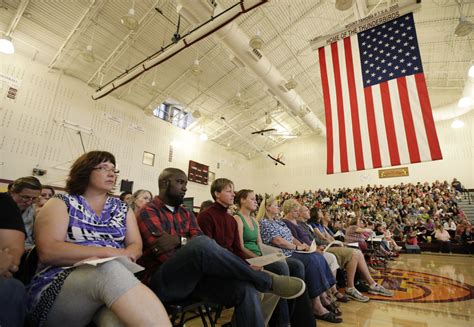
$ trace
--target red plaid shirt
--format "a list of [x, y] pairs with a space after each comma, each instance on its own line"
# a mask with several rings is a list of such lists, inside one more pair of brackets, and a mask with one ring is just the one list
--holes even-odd
[[151, 247], [156, 241], [157, 237], [160, 237], [164, 231], [171, 235], [178, 235], [189, 239], [202, 234], [194, 215], [181, 206], [177, 207], [173, 213], [157, 195], [153, 200], [143, 208], [137, 216], [137, 220], [143, 242], [143, 255], [138, 261], [139, 264], [145, 267], [145, 273], [143, 277], [143, 282], [148, 283], [152, 275], [159, 267], [163, 263], [175, 254], [176, 249], [171, 250], [158, 256], [152, 253]]

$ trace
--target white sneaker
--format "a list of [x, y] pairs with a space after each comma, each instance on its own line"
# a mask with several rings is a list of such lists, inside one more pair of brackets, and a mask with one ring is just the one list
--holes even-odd
[[371, 299], [370, 298], [362, 294], [354, 287], [352, 288], [346, 288], [345, 293], [348, 297], [354, 300], [361, 302], [367, 302]]
[[386, 289], [381, 285], [377, 284], [374, 285], [369, 287], [368, 293], [377, 295], [388, 296], [386, 297], [391, 297], [395, 294], [393, 292]]

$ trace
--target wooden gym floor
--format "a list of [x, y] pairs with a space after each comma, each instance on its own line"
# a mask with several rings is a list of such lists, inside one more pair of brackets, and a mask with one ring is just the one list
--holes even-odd
[[[470, 255], [422, 253], [424, 254], [402, 254], [396, 261], [391, 261], [387, 270], [373, 275], [375, 279], [386, 287], [395, 291], [395, 296], [388, 301], [382, 297], [371, 296], [372, 300], [367, 303], [352, 301], [340, 305], [343, 312], [343, 323], [339, 324], [317, 321], [317, 326], [322, 327], [330, 326], [337, 327], [439, 327], [474, 327], [474, 256]], [[219, 320], [217, 326], [230, 321], [232, 310], [225, 310]], [[185, 327], [195, 327], [202, 326], [202, 322], [198, 318], [187, 322]]]

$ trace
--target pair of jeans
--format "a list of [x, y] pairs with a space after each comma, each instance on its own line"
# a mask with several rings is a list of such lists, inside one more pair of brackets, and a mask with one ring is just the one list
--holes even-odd
[[[274, 317], [272, 318], [271, 325], [278, 326], [288, 326], [290, 323], [292, 326], [307, 327], [315, 327], [315, 321], [307, 290], [299, 297], [292, 300], [280, 299], [279, 303], [274, 313]], [[266, 266], [264, 268], [279, 275], [283, 275], [296, 277], [305, 280], [305, 268], [302, 262], [293, 258], [287, 258], [286, 263], [283, 261], [279, 261]]]
[[18, 279], [1, 277], [0, 278], [0, 326], [23, 326], [26, 313], [26, 293], [24, 285]]
[[209, 302], [235, 307], [234, 313], [235, 323], [239, 326], [249, 326], [264, 327], [264, 321], [261, 308], [259, 292], [265, 293], [270, 290], [272, 283], [272, 277], [267, 273], [253, 270], [247, 263], [206, 236], [197, 236], [176, 252], [175, 255], [162, 264], [152, 277], [150, 287], [163, 302], [180, 301], [195, 296]]
[[304, 264], [305, 270], [305, 280], [307, 287], [309, 296], [311, 299], [317, 297], [328, 289], [333, 285], [335, 285], [335, 279], [323, 255], [316, 253], [298, 253], [296, 252], [290, 257], [299, 260]]

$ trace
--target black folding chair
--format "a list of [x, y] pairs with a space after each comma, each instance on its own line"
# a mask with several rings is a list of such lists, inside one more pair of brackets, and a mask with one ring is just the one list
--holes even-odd
[[[211, 327], [215, 327], [215, 320], [211, 315], [208, 305], [204, 302], [198, 299], [189, 299], [184, 301], [164, 303], [165, 308], [171, 317], [171, 322], [173, 326], [178, 327], [182, 327], [187, 321], [195, 318], [199, 316], [201, 319], [204, 327], [208, 326], [206, 319], [207, 316]], [[187, 317], [186, 316], [187, 313], [191, 313], [191, 316]]]

